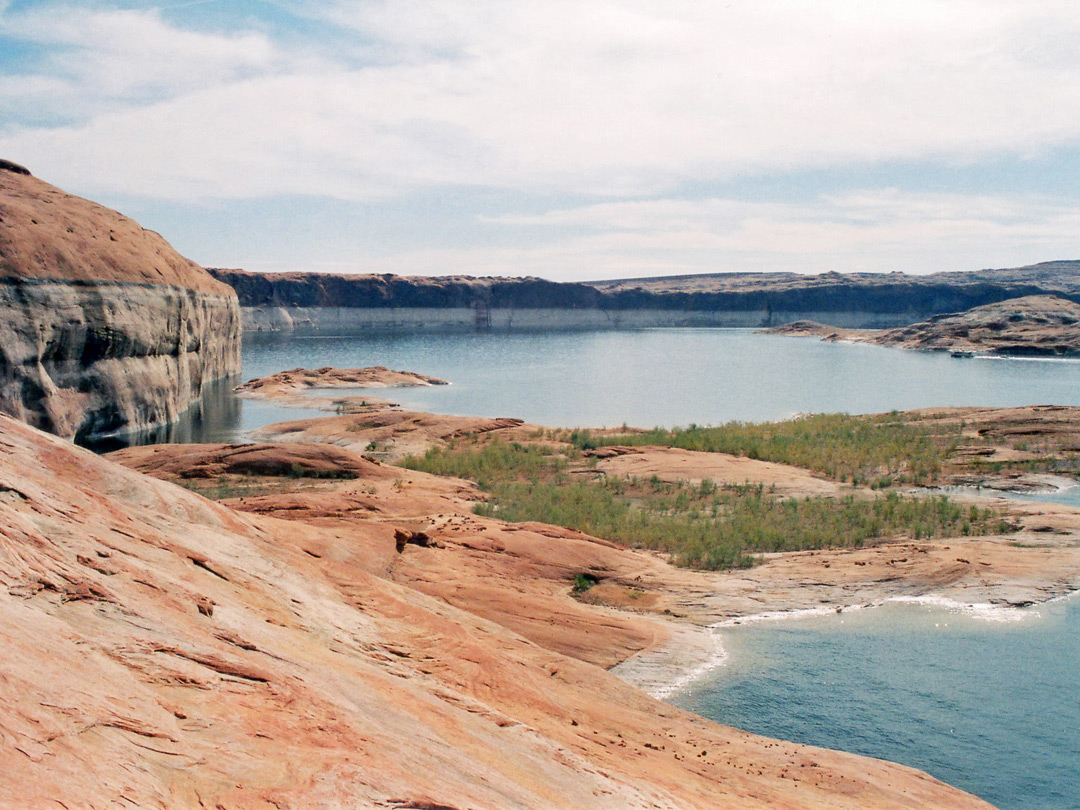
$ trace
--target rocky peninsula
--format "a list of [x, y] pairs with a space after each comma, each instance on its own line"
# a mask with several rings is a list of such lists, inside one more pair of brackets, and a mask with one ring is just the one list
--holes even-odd
[[[666, 632], [656, 618], [574, 600], [565, 576], [579, 570], [608, 571], [629, 583], [687, 576], [649, 557], [555, 527], [505, 524], [471, 515], [476, 490], [460, 481], [391, 468], [341, 451], [288, 447], [288, 469], [237, 459], [236, 448], [205, 448], [196, 469], [236, 476], [276, 492], [217, 502], [92, 454], [6, 417], [0, 417], [0, 615], [3, 648], [0, 806], [101, 808], [118, 801], [149, 808], [347, 805], [392, 808], [985, 808], [989, 805], [903, 766], [763, 738], [723, 727], [657, 702], [602, 668], [661, 641]], [[169, 477], [167, 460], [190, 449], [163, 445], [122, 451], [115, 459]], [[343, 479], [304, 474], [346, 457]]]
[[85, 441], [167, 425], [197, 400], [207, 385], [240, 372], [240, 309], [234, 292], [171, 248], [161, 236], [108, 208], [66, 193], [30, 175], [26, 170], [7, 162], [0, 170], [0, 410], [52, 433]]
[[902, 328], [886, 330], [846, 329], [810, 321], [798, 321], [768, 330], [772, 334], [818, 337], [828, 341], [849, 341], [929, 351], [948, 351], [964, 356], [977, 354], [1018, 357], [1080, 357], [1080, 304], [1069, 299], [1055, 296], [1027, 296], [973, 308], [963, 313], [945, 313]]

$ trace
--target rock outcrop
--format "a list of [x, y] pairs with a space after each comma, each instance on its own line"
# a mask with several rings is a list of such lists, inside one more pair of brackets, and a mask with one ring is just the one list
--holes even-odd
[[366, 389], [433, 386], [449, 384], [446, 380], [413, 372], [392, 370], [381, 366], [353, 369], [341, 369], [330, 367], [315, 369], [296, 368], [246, 382], [235, 389], [243, 395], [271, 398], [288, 397], [298, 392], [314, 389]]
[[[703, 720], [658, 702], [583, 659], [536, 615], [518, 631], [457, 606], [455, 595], [426, 592], [440, 587], [438, 557], [485, 556], [506, 567], [526, 551], [537, 566], [567, 572], [627, 553], [582, 536], [520, 526], [504, 538], [491, 522], [474, 521], [465, 504], [428, 545], [406, 542], [399, 552], [396, 532], [422, 532], [360, 505], [309, 521], [241, 513], [165, 482], [154, 480], [0, 415], [0, 739], [0, 807], [189, 808], [335, 807], [484, 809], [601, 808], [700, 809], [986, 808], [990, 806], [905, 766], [753, 736]], [[453, 510], [452, 481], [355, 461], [352, 497], [375, 499], [384, 509]], [[582, 649], [596, 654], [650, 621], [644, 616], [613, 622], [609, 612], [571, 601], [565, 581], [549, 591], [575, 610]], [[487, 589], [508, 604], [520, 597], [501, 583]], [[478, 592], [487, 580], [474, 576], [466, 584]], [[235, 448], [219, 448], [222, 464], [235, 455]]]
[[965, 312], [935, 316], [927, 321], [875, 335], [865, 341], [875, 344], [929, 350], [969, 352], [1008, 356], [1080, 356], [1080, 304], [1067, 299], [1051, 296], [1029, 296], [974, 308]]
[[902, 273], [858, 274], [733, 273], [576, 283], [557, 283], [537, 278], [411, 277], [363, 274], [339, 275], [304, 273], [263, 274], [213, 268], [209, 272], [236, 289], [244, 311], [245, 327], [254, 330], [338, 330], [451, 328], [466, 329], [557, 328], [606, 328], [668, 326], [769, 327], [805, 318], [848, 328], [894, 328], [937, 315], [1023, 296], [1051, 294], [1080, 301], [1080, 261], [1059, 261], [1019, 268], [911, 276]]
[[857, 342], [929, 351], [950, 351], [965, 356], [977, 354], [1004, 356], [1055, 357], [1074, 357], [1080, 355], [1080, 304], [1059, 296], [1027, 296], [973, 308], [965, 312], [943, 314], [900, 328], [885, 330], [849, 329], [808, 321], [797, 321], [763, 331], [772, 334], [800, 337], [817, 337], [828, 342]]
[[240, 371], [240, 312], [234, 292], [175, 251], [160, 235], [105, 207], [62, 191], [11, 165], [0, 167], [0, 410], [50, 432], [83, 442], [168, 424], [198, 398], [205, 385]]

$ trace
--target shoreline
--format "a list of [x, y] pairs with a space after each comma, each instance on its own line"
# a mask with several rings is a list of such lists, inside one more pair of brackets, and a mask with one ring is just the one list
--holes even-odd
[[[1017, 524], [1008, 535], [948, 538], [915, 542], [902, 540], [854, 549], [828, 549], [762, 554], [755, 568], [720, 572], [691, 571], [687, 569], [651, 570], [643, 587], [663, 595], [666, 610], [641, 613], [614, 602], [607, 606], [627, 617], [638, 615], [658, 625], [664, 640], [632, 653], [611, 667], [609, 671], [655, 697], [669, 696], [725, 662], [727, 655], [713, 631], [760, 621], [795, 619], [870, 608], [898, 602], [936, 603], [944, 609], [1003, 613], [1066, 596], [1080, 589], [1080, 508], [1030, 499], [1011, 499], [1003, 492], [986, 490], [982, 493], [962, 492], [955, 495], [961, 502], [1002, 507]], [[347, 418], [334, 416], [261, 428], [256, 436], [273, 441], [328, 441], [357, 451], [379, 445], [373, 455], [388, 462], [469, 431], [492, 432], [505, 439], [528, 440], [532, 427], [513, 420], [488, 420], [475, 417], [451, 417], [400, 410], [380, 404], [367, 411], [372, 417], [369, 428], [349, 428]], [[862, 490], [817, 476], [801, 468], [735, 456], [658, 447], [642, 448], [601, 460], [596, 467], [605, 474], [671, 480], [761, 483], [788, 497], [846, 496]], [[1037, 484], [1056, 493], [1080, 486], [1061, 476], [1028, 475], [1023, 482], [1001, 480], [1002, 489]], [[623, 587], [637, 587], [637, 581], [627, 576], [613, 578]], [[287, 400], [292, 392], [277, 390], [268, 399]]]
[[931, 593], [915, 596], [893, 596], [878, 601], [849, 605], [842, 607], [794, 608], [735, 617], [701, 627], [687, 627], [683, 625], [667, 640], [654, 648], [641, 651], [608, 670], [627, 683], [664, 702], [730, 664], [733, 656], [725, 646], [718, 632], [752, 625], [795, 622], [879, 609], [899, 605], [915, 605], [942, 612], [962, 615], [990, 624], [1003, 624], [1041, 618], [1037, 608], [1074, 598], [1080, 592], [1079, 588], [1024, 607], [1017, 607], [989, 602], [966, 603]]
[[[265, 453], [295, 453], [284, 482], [261, 482], [237, 468], [234, 481], [219, 475], [215, 485], [236, 490], [220, 497], [226, 506], [281, 525], [320, 527], [339, 537], [363, 538], [354, 562], [403, 590], [504, 632], [547, 661], [540, 682], [562, 690], [564, 674], [582, 666], [581, 683], [588, 684], [581, 708], [550, 727], [592, 752], [598, 721], [586, 712], [601, 696], [591, 691], [605, 670], [614, 677], [607, 689], [621, 689], [670, 723], [678, 710], [678, 697], [733, 661], [724, 632], [748, 624], [828, 616], [896, 603], [912, 603], [981, 616], [1033, 616], [1017, 606], [1042, 604], [1080, 589], [1080, 508], [1043, 503], [1007, 504], [1007, 534], [889, 542], [856, 548], [765, 553], [754, 568], [715, 572], [676, 568], [660, 553], [630, 549], [565, 527], [533, 522], [510, 523], [473, 512], [483, 493], [468, 481], [382, 464], [378, 460], [481, 434], [520, 442], [556, 441], [521, 421], [456, 417], [374, 408], [362, 415], [338, 415], [275, 425], [280, 441]], [[870, 495], [870, 490], [813, 475], [804, 469], [732, 455], [647, 446], [617, 453], [593, 465], [602, 474], [740, 485], [757, 482], [786, 497]], [[309, 456], [327, 443], [363, 456], [366, 469], [354, 480], [320, 480]], [[133, 449], [122, 458], [138, 470], [183, 476], [183, 464], [170, 473], [166, 462], [183, 449]], [[339, 541], [301, 547], [305, 564], [337, 573], [344, 545]], [[474, 680], [472, 656], [460, 661], [449, 650], [448, 657], [473, 689], [487, 688], [487, 680]], [[203, 446], [206, 469], [222, 469], [233, 448]], [[664, 751], [674, 739], [645, 720], [656, 735], [643, 750]], [[604, 758], [623, 745], [624, 724], [601, 742]], [[786, 760], [773, 759], [774, 752], [762, 758], [781, 770], [768, 785], [787, 787]], [[690, 745], [706, 732], [705, 717], [689, 715]], [[719, 732], [744, 745], [758, 744], [750, 734], [721, 726]], [[572, 589], [583, 572], [595, 582], [587, 600]], [[1001, 499], [971, 495], [960, 500], [973, 506]], [[435, 669], [420, 655], [420, 671], [429, 676]], [[761, 747], [798, 746], [761, 739]], [[815, 747], [813, 762], [826, 753]]]

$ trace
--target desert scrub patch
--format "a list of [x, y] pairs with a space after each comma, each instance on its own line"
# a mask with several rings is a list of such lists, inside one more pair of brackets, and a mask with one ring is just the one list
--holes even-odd
[[813, 414], [785, 421], [761, 423], [730, 422], [719, 426], [705, 427], [696, 425], [680, 428], [599, 435], [577, 430], [570, 438], [577, 447], [592, 448], [607, 445], [657, 445], [704, 452], [719, 452], [792, 465], [820, 472], [836, 480], [868, 485], [915, 484], [931, 482], [940, 472], [947, 456], [960, 440], [960, 426], [951, 426], [934, 429], [915, 424], [899, 413], [871, 417], [842, 414]]
[[277, 477], [223, 475], [213, 479], [188, 479], [180, 478], [175, 482], [185, 488], [209, 499], [218, 501], [244, 497], [285, 493], [295, 491], [303, 486], [296, 477], [285, 478]]
[[995, 510], [960, 506], [945, 496], [902, 495], [894, 491], [877, 497], [781, 499], [757, 485], [719, 487], [712, 483], [667, 482], [655, 476], [647, 479], [570, 475], [570, 460], [549, 448], [494, 441], [481, 448], [465, 446], [431, 450], [424, 457], [407, 459], [406, 465], [416, 469], [475, 480], [491, 497], [474, 508], [477, 513], [513, 522], [536, 521], [564, 526], [629, 546], [664, 551], [679, 565], [713, 569], [750, 566], [762, 552], [861, 546], [898, 537], [919, 539], [966, 534], [987, 534], [1008, 530]]
[[576, 573], [571, 589], [575, 593], [582, 593], [589, 590], [597, 584], [597, 579], [592, 575], [584, 573]]

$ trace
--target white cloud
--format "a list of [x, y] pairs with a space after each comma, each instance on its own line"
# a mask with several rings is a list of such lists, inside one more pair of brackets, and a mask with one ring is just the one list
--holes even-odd
[[[857, 162], [930, 160], [971, 161], [1005, 152], [1033, 154], [1080, 138], [1080, 60], [1069, 46], [1080, 34], [1073, 6], [1060, 2], [925, 0], [868, 4], [842, 0], [733, 0], [723, 3], [592, 0], [531, 3], [521, 0], [389, 0], [296, 5], [374, 41], [380, 62], [366, 67], [343, 63], [310, 40], [304, 53], [284, 55], [265, 34], [205, 34], [174, 28], [152, 12], [81, 12], [66, 15], [50, 4], [31, 14], [5, 15], [4, 30], [57, 48], [45, 67], [87, 96], [82, 118], [59, 128], [9, 124], [0, 148], [67, 184], [174, 198], [326, 193], [354, 199], [408, 191], [419, 185], [458, 184], [607, 195], [656, 195], [691, 179], [721, 181], [732, 176]], [[18, 108], [16, 93], [0, 83], [0, 103]], [[50, 101], [61, 106], [72, 100], [54, 92]]]
[[0, 87], [0, 103], [18, 101], [26, 95], [26, 87], [34, 87], [38, 115], [80, 123], [125, 106], [147, 104], [272, 71], [282, 61], [273, 44], [261, 33], [248, 32], [224, 35], [181, 30], [167, 24], [156, 11], [98, 10], [86, 7], [49, 4], [14, 13], [0, 9], [0, 34], [41, 47], [44, 56], [27, 72], [6, 76]]
[[[273, 13], [242, 31], [183, 28], [159, 11], [42, 3], [17, 13], [0, 0], [0, 35], [35, 46], [33, 61], [0, 74], [0, 153], [59, 185], [92, 197], [128, 196], [190, 202], [295, 196], [364, 201], [452, 187], [503, 189], [512, 201], [577, 195], [611, 202], [527, 216], [494, 216], [469, 231], [484, 248], [415, 250], [403, 238], [370, 249], [356, 239], [311, 237], [311, 246], [279, 245], [268, 232], [265, 255], [203, 258], [258, 269], [350, 269], [413, 273], [536, 274], [556, 279], [759, 269], [915, 271], [1018, 264], [1075, 254], [1080, 212], [1069, 203], [1001, 191], [980, 196], [916, 194], [902, 189], [837, 193], [822, 185], [813, 204], [722, 199], [727, 180], [829, 167], [835, 184], [844, 167], [899, 164], [976, 166], [987, 158], [1048, 155], [1056, 147], [1077, 148], [1080, 131], [1080, 21], [1072, 4], [1055, 0], [912, 0], [869, 4], [846, 0], [578, 0], [385, 0], [276, 3], [333, 28], [333, 46], [301, 27], [284, 35]], [[678, 191], [715, 186], [716, 200], [679, 200]], [[309, 265], [283, 267], [287, 256], [307, 257]]]
[[354, 259], [353, 268], [371, 272], [434, 274], [461, 272], [482, 275], [537, 275], [554, 279], [608, 278], [733, 271], [773, 270], [863, 272], [905, 271], [914, 273], [1020, 265], [1077, 255], [1075, 234], [1080, 232], [1080, 206], [1040, 198], [908, 193], [888, 190], [855, 192], [823, 198], [807, 204], [754, 203], [721, 199], [694, 201], [668, 199], [587, 206], [528, 217], [510, 216], [487, 219], [489, 226], [549, 228], [552, 238], [537, 248], [407, 251], [393, 257]]

